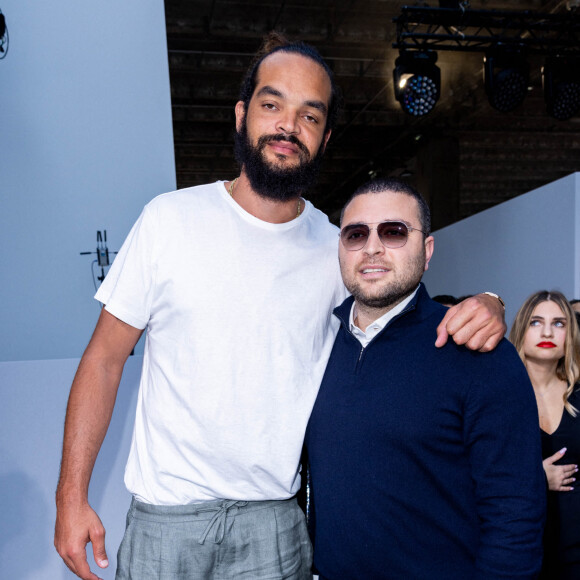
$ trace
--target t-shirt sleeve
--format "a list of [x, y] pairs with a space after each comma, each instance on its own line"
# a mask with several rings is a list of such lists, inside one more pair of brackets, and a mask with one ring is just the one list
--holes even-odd
[[105, 279], [95, 295], [96, 299], [105, 305], [107, 311], [124, 322], [138, 329], [144, 329], [148, 324], [154, 289], [154, 255], [156, 229], [154, 209], [150, 203], [144, 209], [139, 218], [132, 228], [115, 259]]

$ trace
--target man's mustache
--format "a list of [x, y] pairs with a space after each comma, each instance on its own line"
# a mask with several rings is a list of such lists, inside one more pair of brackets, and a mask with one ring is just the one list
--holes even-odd
[[291, 143], [297, 146], [300, 150], [302, 152], [309, 157], [310, 155], [309, 151], [305, 145], [294, 135], [277, 134], [273, 135], [264, 135], [259, 138], [257, 145], [259, 149], [262, 149], [265, 144], [275, 141], [283, 141]]

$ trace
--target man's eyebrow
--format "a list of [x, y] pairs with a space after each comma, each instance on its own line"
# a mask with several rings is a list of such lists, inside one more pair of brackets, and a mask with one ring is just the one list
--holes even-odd
[[284, 98], [284, 97], [283, 93], [276, 89], [268, 85], [267, 85], [263, 87], [256, 93], [256, 96], [270, 95], [282, 98]]
[[[281, 98], [285, 98], [284, 94], [280, 91], [269, 85], [264, 85], [256, 94], [257, 97], [268, 95]], [[321, 112], [326, 115], [328, 111], [328, 109], [324, 102], [316, 100], [308, 100], [304, 102], [304, 106], [305, 105], [320, 111]]]
[[[409, 227], [414, 227], [410, 223], [403, 219], [399, 218], [395, 218], [391, 219], [385, 219], [380, 221], [374, 222], [369, 222], [359, 221], [348, 224], [348, 226], [355, 225], [353, 226], [367, 225], [365, 226], [376, 225], [386, 223], [402, 223]], [[346, 225], [342, 227], [347, 227]]]
[[322, 113], [326, 115], [328, 111], [328, 109], [326, 105], [321, 101], [310, 101], [310, 100], [303, 103], [307, 106], [318, 110]]

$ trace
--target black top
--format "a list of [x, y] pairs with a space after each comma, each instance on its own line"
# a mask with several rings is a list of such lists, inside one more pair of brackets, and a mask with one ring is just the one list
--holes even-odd
[[545, 481], [542, 465], [537, 407], [529, 377], [513, 346], [504, 339], [491, 353], [472, 352], [450, 340], [443, 348], [435, 348], [436, 329], [447, 309], [431, 300], [422, 283], [415, 297], [364, 349], [348, 328], [352, 296], [333, 312], [342, 321], [310, 420], [306, 438], [311, 468], [315, 518], [314, 561], [322, 577], [333, 580], [536, 580], [542, 562], [542, 533], [545, 511]]
[[[573, 483], [574, 489], [568, 492], [548, 491], [548, 514], [544, 538], [544, 563], [540, 578], [547, 580], [580, 580], [580, 477], [576, 474], [577, 481]], [[564, 409], [561, 421], [555, 432], [551, 435], [541, 430], [542, 444], [542, 455], [544, 459], [552, 455], [564, 447], [568, 448], [563, 457], [555, 463], [556, 465], [569, 464], [575, 464], [580, 465], [580, 382], [568, 400], [579, 412], [575, 418]]]

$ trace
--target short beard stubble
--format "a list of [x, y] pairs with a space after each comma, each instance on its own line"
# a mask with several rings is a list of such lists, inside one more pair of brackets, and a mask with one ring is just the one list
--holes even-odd
[[389, 309], [399, 303], [412, 293], [420, 283], [425, 267], [425, 251], [423, 250], [420, 255], [416, 256], [404, 266], [405, 271], [405, 275], [394, 280], [389, 284], [384, 286], [382, 292], [372, 295], [366, 293], [358, 282], [352, 281], [343, 276], [344, 283], [347, 289], [355, 299], [357, 303], [371, 309]]

